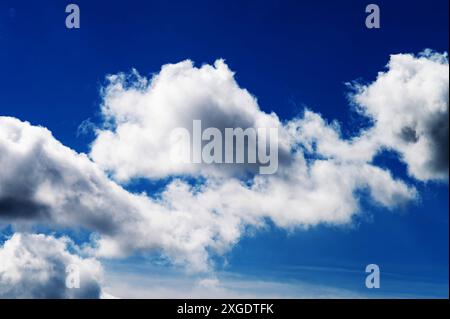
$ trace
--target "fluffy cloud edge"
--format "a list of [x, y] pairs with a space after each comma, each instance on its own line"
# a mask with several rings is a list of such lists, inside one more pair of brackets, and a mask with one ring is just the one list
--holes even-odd
[[[69, 247], [74, 244], [66, 237], [56, 238], [52, 236], [40, 234], [14, 233], [0, 248], [0, 298], [16, 298], [27, 299], [34, 298], [58, 299], [63, 298], [94, 299], [104, 297], [101, 286], [103, 275], [103, 269], [100, 263], [92, 258], [83, 258], [70, 251]], [[68, 276], [68, 267], [76, 267], [77, 275], [79, 279], [79, 287], [69, 287], [66, 283]]]

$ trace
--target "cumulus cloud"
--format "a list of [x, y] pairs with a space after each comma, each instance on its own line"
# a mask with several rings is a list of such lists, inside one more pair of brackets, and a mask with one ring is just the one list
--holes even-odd
[[[102, 276], [102, 268], [99, 262], [90, 258], [82, 258], [67, 251], [71, 241], [65, 238], [58, 239], [50, 236], [31, 234], [16, 233], [0, 247], [0, 298], [100, 298], [102, 293], [100, 284]], [[74, 264], [79, 273], [79, 288], [66, 288], [66, 267]]]
[[360, 115], [367, 117], [374, 124], [359, 135], [347, 140], [341, 138], [339, 125], [335, 123], [328, 124], [320, 115], [307, 111], [304, 117], [290, 123], [292, 129], [297, 129], [300, 138], [307, 150], [316, 152], [328, 158], [335, 158], [347, 161], [369, 162], [383, 150], [391, 150], [399, 153], [401, 159], [407, 166], [409, 175], [420, 181], [448, 181], [449, 149], [448, 131], [449, 121], [449, 88], [448, 59], [447, 54], [441, 54], [428, 50], [416, 56], [409, 54], [400, 54], [392, 55], [385, 71], [379, 72], [375, 81], [367, 84], [355, 83], [349, 84], [353, 91], [350, 97]]
[[0, 172], [0, 217], [10, 223], [18, 225], [24, 225], [38, 221], [57, 224], [64, 226], [79, 226], [97, 230], [108, 233], [114, 230], [124, 217], [113, 212], [128, 211], [132, 214], [129, 204], [129, 194], [116, 184], [108, 179], [104, 173], [93, 164], [86, 155], [77, 153], [58, 142], [47, 129], [31, 125], [9, 117], [0, 117], [0, 165], [4, 168]]
[[447, 54], [440, 54], [427, 50], [417, 57], [410, 54], [402, 54], [392, 55], [386, 72], [380, 72], [375, 82], [368, 85], [356, 85], [356, 93], [353, 100], [358, 104], [361, 113], [373, 119], [375, 123], [370, 133], [373, 143], [399, 152], [403, 161], [407, 164], [410, 175], [419, 180], [448, 180], [449, 169], [449, 74]]
[[256, 128], [277, 127], [279, 132], [279, 151], [282, 166], [292, 164], [291, 151], [294, 142], [300, 144], [319, 156], [333, 157], [339, 160], [369, 162], [383, 149], [390, 149], [399, 152], [401, 159], [407, 164], [409, 174], [419, 180], [448, 180], [448, 55], [426, 50], [418, 56], [407, 54], [392, 55], [385, 72], [380, 72], [372, 84], [353, 84], [354, 93], [351, 97], [359, 113], [373, 121], [373, 127], [349, 140], [341, 139], [337, 123], [327, 124], [320, 115], [309, 111], [300, 119], [294, 119], [283, 125], [275, 114], [268, 114], [260, 110], [255, 97], [238, 85], [234, 78], [234, 74], [222, 60], [217, 60], [213, 66], [207, 64], [197, 69], [190, 60], [174, 64], [169, 64], [162, 67], [161, 71], [150, 79], [140, 76], [135, 70], [131, 75], [121, 74], [109, 76], [109, 83], [104, 91], [104, 102], [101, 109], [106, 125], [97, 131], [97, 137], [92, 145], [91, 156], [98, 165], [111, 172], [116, 179], [123, 181], [138, 177], [155, 179], [172, 175], [185, 174], [207, 176], [220, 176], [229, 173], [240, 176], [243, 168], [239, 165], [226, 166], [174, 163], [170, 159], [176, 145], [167, 140], [171, 131], [178, 126], [192, 130], [192, 120], [201, 120], [205, 127], [214, 127], [222, 130], [226, 127]]
[[[131, 251], [148, 250], [162, 251], [181, 263], [187, 262], [197, 269], [204, 267], [207, 259], [206, 248], [216, 242], [227, 242], [230, 236], [226, 232], [240, 224], [232, 216], [228, 217], [221, 214], [199, 214], [194, 218], [194, 213], [169, 202], [154, 200], [144, 194], [131, 194], [111, 180], [85, 154], [78, 154], [57, 141], [48, 130], [9, 117], [0, 117], [0, 166], [9, 168], [0, 171], [0, 194], [1, 220], [12, 225], [17, 229], [30, 229], [34, 225], [45, 225], [51, 227], [82, 228], [98, 233], [98, 247], [94, 253], [104, 256], [119, 256]], [[220, 227], [228, 222], [233, 222], [227, 227]], [[178, 187], [169, 187], [175, 191]]]
[[[206, 270], [209, 265], [209, 252], [223, 253], [233, 246], [245, 232], [246, 227], [262, 227], [266, 218], [270, 218], [277, 226], [289, 228], [314, 226], [320, 223], [347, 224], [358, 210], [358, 200], [354, 193], [358, 190], [368, 190], [376, 202], [387, 207], [392, 207], [416, 196], [415, 190], [398, 180], [394, 180], [389, 172], [365, 163], [345, 163], [333, 160], [318, 160], [308, 164], [301, 152], [294, 153], [291, 165], [281, 167], [276, 175], [257, 175], [249, 185], [237, 179], [209, 179], [203, 184], [193, 186], [181, 180], [172, 181], [158, 197], [152, 198], [144, 194], [132, 194], [114, 182], [83, 154], [78, 154], [64, 146], [54, 139], [48, 130], [9, 118], [0, 118], [0, 164], [10, 169], [1, 171], [0, 188], [0, 202], [10, 202], [10, 198], [16, 198], [20, 214], [4, 213], [2, 217], [18, 228], [38, 223], [62, 227], [81, 227], [95, 232], [99, 235], [92, 250], [96, 255], [109, 257], [122, 256], [134, 251], [160, 251], [175, 263], [184, 264], [195, 270]], [[43, 208], [44, 213], [38, 215], [30, 206]], [[20, 203], [26, 199], [27, 203], [23, 208]]]
[[[223, 254], [233, 247], [249, 228], [264, 227], [268, 219], [278, 226], [286, 229], [307, 228], [320, 224], [345, 225], [360, 211], [359, 195], [362, 190], [378, 205], [392, 209], [417, 198], [418, 194], [414, 186], [394, 177], [390, 171], [372, 164], [374, 157], [385, 148], [395, 149], [407, 164], [410, 174], [420, 180], [442, 180], [449, 161], [439, 151], [448, 144], [448, 120], [441, 117], [448, 109], [448, 71], [447, 56], [429, 52], [417, 57], [410, 55], [392, 55], [387, 72], [380, 73], [374, 83], [357, 86], [353, 99], [362, 115], [370, 117], [374, 124], [359, 135], [348, 139], [343, 138], [336, 123], [329, 123], [319, 114], [306, 110], [302, 116], [283, 123], [275, 114], [267, 114], [259, 108], [256, 98], [236, 83], [234, 74], [222, 60], [198, 68], [188, 61], [163, 66], [159, 73], [148, 79], [134, 72], [130, 75], [121, 74], [109, 76], [109, 83], [103, 93], [104, 100], [101, 109], [105, 123], [97, 130], [90, 155], [79, 154], [58, 142], [47, 129], [8, 117], [0, 117], [0, 166], [6, 168], [0, 171], [0, 221], [13, 225], [16, 230], [32, 228], [35, 224], [44, 224], [48, 227], [84, 228], [93, 232], [92, 241], [83, 252], [102, 257], [122, 257], [134, 252], [158, 251], [175, 263], [196, 271], [205, 271], [211, 268], [211, 254]], [[169, 140], [170, 132], [177, 127], [192, 129], [192, 121], [200, 118], [205, 127], [278, 128], [280, 165], [276, 175], [258, 175], [253, 165], [226, 164], [209, 165], [170, 162], [172, 146]], [[119, 184], [136, 178], [159, 179], [168, 177], [175, 178], [158, 194], [132, 193]], [[200, 177], [201, 182], [188, 183], [178, 176]]]
[[[179, 63], [164, 65], [159, 73], [150, 80], [141, 76], [135, 71], [128, 75], [124, 73], [108, 76], [109, 83], [104, 90], [101, 111], [106, 124], [105, 128], [97, 130], [97, 137], [92, 145], [91, 158], [105, 170], [111, 171], [117, 180], [126, 181], [132, 178], [143, 177], [154, 179], [163, 178], [169, 175], [177, 175], [188, 174], [198, 176], [243, 176], [246, 172], [255, 173], [255, 165], [231, 165], [191, 164], [171, 160], [179, 145], [170, 140], [171, 134], [176, 128], [185, 128], [192, 134], [194, 120], [200, 120], [203, 128], [213, 127], [218, 129], [224, 134], [224, 128], [278, 128], [281, 124], [275, 113], [267, 114], [260, 111], [256, 98], [238, 85], [234, 78], [234, 74], [222, 60], [218, 60], [212, 65], [204, 65], [199, 68], [195, 67], [192, 61], [188, 60]], [[287, 159], [289, 150], [282, 136], [280, 136], [280, 159]]]

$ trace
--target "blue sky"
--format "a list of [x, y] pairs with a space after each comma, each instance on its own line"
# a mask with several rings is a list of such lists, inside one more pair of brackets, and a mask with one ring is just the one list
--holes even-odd
[[[448, 52], [448, 1], [376, 1], [381, 10], [381, 28], [369, 30], [364, 26], [366, 1], [134, 1], [75, 1], [81, 9], [81, 29], [69, 30], [64, 27], [66, 1], [4, 1], [0, 6], [0, 115], [12, 116], [50, 129], [55, 137], [65, 145], [79, 152], [88, 152], [94, 136], [77, 134], [78, 127], [86, 119], [100, 123], [100, 88], [105, 84], [105, 75], [137, 69], [142, 75], [149, 76], [159, 71], [162, 65], [190, 59], [200, 66], [222, 57], [232, 70], [239, 85], [255, 95], [262, 110], [266, 112], [275, 111], [283, 121], [298, 116], [306, 106], [319, 113], [328, 121], [339, 120], [345, 136], [352, 136], [365, 124], [354, 113], [349, 104], [346, 83], [355, 80], [374, 81], [378, 71], [383, 71], [392, 53], [418, 53], [427, 48], [440, 52]], [[391, 211], [372, 204], [362, 196], [361, 210], [350, 225], [337, 226], [321, 225], [291, 232], [278, 228], [271, 223], [263, 230], [244, 237], [225, 257], [217, 258], [217, 275], [226, 279], [229, 273], [247, 280], [285, 283], [295, 287], [298, 283], [330, 287], [368, 297], [448, 297], [449, 205], [448, 183], [414, 182], [421, 196], [419, 201]], [[137, 273], [127, 262], [136, 267], [147, 264], [147, 257], [137, 256], [121, 262], [107, 261], [107, 269], [112, 272], [132, 274]], [[379, 264], [382, 275], [382, 288], [369, 290], [364, 287], [365, 266], [371, 263]], [[381, 167], [388, 167], [394, 175], [411, 180], [406, 173], [406, 166], [386, 152], [376, 159]], [[150, 266], [152, 273], [170, 273], [170, 278], [185, 278], [191, 276], [164, 263]], [[153, 186], [143, 183], [134, 187], [152, 192]]]

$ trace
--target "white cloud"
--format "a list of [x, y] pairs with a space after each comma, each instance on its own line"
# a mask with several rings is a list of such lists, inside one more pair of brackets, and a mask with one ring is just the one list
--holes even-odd
[[[306, 228], [322, 223], [336, 225], [348, 224], [359, 210], [359, 191], [366, 191], [375, 203], [391, 209], [418, 197], [415, 188], [394, 177], [388, 170], [375, 166], [372, 162], [375, 155], [387, 147], [397, 150], [408, 165], [411, 174], [421, 180], [443, 178], [438, 154], [441, 135], [448, 134], [448, 121], [437, 127], [444, 128], [444, 133], [433, 130], [442, 113], [448, 112], [448, 77], [442, 73], [448, 66], [444, 56], [429, 54], [417, 58], [411, 55], [392, 55], [388, 72], [380, 73], [375, 83], [360, 87], [354, 98], [362, 112], [374, 120], [374, 126], [351, 139], [343, 139], [336, 123], [329, 124], [317, 113], [306, 111], [304, 116], [282, 124], [275, 114], [266, 114], [260, 110], [255, 98], [237, 85], [233, 74], [222, 60], [196, 69], [189, 61], [164, 66], [150, 81], [136, 74], [129, 77], [123, 74], [110, 76], [110, 84], [105, 89], [102, 110], [107, 125], [98, 131], [89, 157], [75, 152], [59, 143], [47, 129], [7, 117], [0, 117], [0, 172], [0, 221], [11, 224], [18, 230], [40, 224], [50, 227], [84, 228], [95, 232], [93, 242], [85, 251], [101, 257], [119, 257], [141, 251], [158, 251], [176, 264], [186, 265], [191, 270], [202, 271], [210, 269], [210, 254], [224, 254], [244, 236], [247, 228], [264, 227], [266, 218], [285, 229]], [[244, 170], [253, 168], [236, 165], [180, 165], [169, 162], [171, 146], [167, 138], [173, 128], [188, 125], [195, 119], [201, 119], [208, 127], [278, 127], [280, 132], [280, 167], [275, 175], [243, 175]], [[104, 171], [111, 171], [115, 179], [121, 182], [138, 177], [156, 179], [180, 174], [205, 177], [204, 183], [192, 186], [181, 180], [173, 180], [158, 197], [130, 193], [110, 178]], [[403, 131], [406, 124], [414, 128], [414, 139], [409, 138], [412, 133]]]
[[210, 179], [202, 186], [191, 186], [179, 180], [170, 183], [158, 199], [153, 199], [143, 194], [132, 194], [113, 182], [92, 162], [85, 155], [76, 153], [56, 141], [47, 130], [10, 118], [0, 118], [0, 164], [9, 169], [1, 171], [0, 188], [0, 213], [3, 219], [19, 228], [35, 223], [76, 228], [81, 227], [96, 232], [98, 236], [93, 253], [105, 257], [123, 256], [134, 251], [160, 251], [177, 264], [187, 264], [192, 270], [206, 270], [209, 266], [209, 252], [222, 254], [232, 247], [244, 233], [246, 226], [256, 227], [263, 226], [265, 218], [271, 218], [278, 226], [289, 228], [313, 226], [319, 223], [342, 224], [349, 222], [358, 209], [358, 202], [353, 193], [358, 189], [368, 189], [378, 203], [390, 207], [415, 196], [415, 191], [399, 181], [393, 180], [389, 173], [367, 164], [354, 165], [332, 161], [316, 161], [308, 167], [301, 153], [297, 153], [290, 165], [281, 168], [278, 175], [256, 176], [250, 187], [235, 179], [223, 180]]
[[[143, 177], [156, 179], [172, 175], [190, 174], [208, 176], [242, 176], [246, 170], [253, 172], [255, 165], [193, 165], [170, 161], [172, 154], [176, 153], [175, 145], [170, 140], [171, 132], [177, 128], [185, 128], [192, 132], [193, 120], [201, 120], [203, 128], [212, 127], [220, 129], [223, 133], [225, 128], [275, 128], [281, 125], [275, 114], [266, 114], [260, 110], [256, 100], [248, 91], [239, 87], [234, 78], [234, 74], [222, 60], [217, 60], [214, 65], [204, 65], [199, 68], [194, 67], [191, 61], [187, 60], [179, 63], [164, 65], [159, 73], [150, 80], [140, 76], [136, 71], [129, 75], [121, 74], [108, 76], [109, 84], [104, 90], [104, 99], [101, 110], [107, 124], [105, 128], [97, 131], [97, 139], [92, 143], [91, 158], [105, 170], [111, 171], [114, 177], [120, 181], [126, 181], [132, 178]], [[281, 143], [281, 152], [288, 152], [287, 146]]]
[[213, 66], [207, 64], [197, 69], [190, 60], [174, 64], [164, 65], [159, 73], [149, 80], [134, 72], [130, 75], [121, 74], [109, 76], [109, 85], [105, 88], [102, 114], [107, 125], [97, 131], [97, 137], [92, 145], [91, 158], [104, 169], [112, 172], [114, 177], [120, 181], [126, 181], [135, 177], [155, 179], [173, 175], [188, 174], [196, 176], [224, 176], [229, 175], [241, 177], [245, 169], [253, 171], [251, 167], [239, 165], [209, 165], [173, 163], [170, 159], [175, 145], [168, 140], [171, 131], [178, 127], [192, 129], [192, 120], [201, 120], [204, 127], [214, 127], [222, 130], [226, 127], [275, 127], [279, 129], [281, 165], [291, 163], [290, 152], [294, 143], [309, 146], [309, 150], [320, 156], [334, 157], [340, 160], [370, 162], [382, 149], [391, 149], [399, 152], [403, 161], [407, 164], [410, 175], [419, 180], [448, 180], [448, 84], [449, 80], [447, 55], [426, 50], [418, 56], [407, 54], [392, 55], [385, 72], [380, 72], [374, 82], [366, 85], [355, 84], [352, 99], [361, 115], [366, 116], [373, 121], [374, 125], [359, 135], [347, 140], [341, 138], [338, 123], [327, 124], [319, 114], [307, 111], [303, 118], [291, 120], [284, 126], [275, 114], [268, 114], [260, 110], [255, 97], [238, 85], [234, 78], [234, 74], [222, 60], [217, 60]]
[[449, 169], [449, 72], [447, 54], [442, 55], [428, 50], [417, 57], [409, 54], [392, 55], [386, 72], [380, 72], [375, 82], [365, 86], [357, 86], [357, 91], [353, 98], [360, 107], [361, 113], [374, 119], [375, 124], [370, 133], [373, 143], [399, 152], [403, 161], [407, 164], [410, 175], [419, 180], [448, 180]]
[[448, 155], [449, 79], [447, 54], [441, 54], [426, 50], [417, 57], [411, 54], [400, 54], [392, 55], [387, 66], [387, 71], [379, 72], [375, 81], [366, 85], [355, 83], [351, 85], [354, 90], [351, 98], [360, 114], [367, 117], [373, 122], [373, 126], [365, 130], [359, 135], [344, 141], [340, 136], [338, 123], [327, 124], [320, 115], [307, 111], [303, 118], [290, 123], [290, 130], [297, 129], [300, 141], [310, 150], [314, 150], [322, 156], [348, 161], [370, 162], [381, 151], [386, 149], [398, 152], [401, 160], [407, 164], [409, 175], [420, 181], [439, 180], [448, 181], [448, 170], [449, 160]]
[[[84, 259], [67, 251], [71, 241], [65, 238], [58, 239], [50, 236], [41, 235], [16, 233], [0, 247], [0, 298], [101, 298], [101, 288], [100, 284], [103, 273], [100, 263], [93, 259], [89, 258]], [[66, 268], [70, 265], [76, 265], [80, 275], [79, 288], [70, 289], [66, 287]]]

